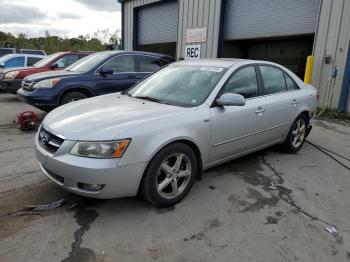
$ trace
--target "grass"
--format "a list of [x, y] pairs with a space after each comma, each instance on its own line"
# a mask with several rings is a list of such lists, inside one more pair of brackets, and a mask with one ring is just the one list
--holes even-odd
[[324, 110], [324, 111], [320, 116], [319, 113], [321, 112], [321, 108], [317, 108], [317, 116], [321, 117], [325, 117], [331, 119], [337, 119], [346, 120], [350, 121], [350, 114], [348, 113], [339, 112], [337, 109], [328, 109]]

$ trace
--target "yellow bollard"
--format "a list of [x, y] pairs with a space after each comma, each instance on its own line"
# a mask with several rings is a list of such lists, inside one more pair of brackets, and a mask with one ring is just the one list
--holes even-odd
[[305, 70], [304, 83], [309, 84], [311, 83], [312, 74], [313, 66], [314, 57], [312, 56], [308, 56], [307, 59], [306, 66]]

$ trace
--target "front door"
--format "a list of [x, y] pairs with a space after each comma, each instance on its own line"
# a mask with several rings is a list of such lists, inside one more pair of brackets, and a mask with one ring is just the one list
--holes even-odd
[[118, 56], [113, 58], [103, 65], [101, 69], [113, 69], [113, 74], [102, 75], [96, 72], [96, 78], [95, 91], [100, 95], [111, 93], [124, 91], [133, 85], [137, 82], [142, 79], [142, 75], [136, 72], [135, 63], [135, 57], [132, 55], [124, 55]]
[[234, 72], [223, 88], [221, 94], [226, 93], [235, 93], [243, 95], [246, 99], [246, 104], [242, 106], [227, 106], [223, 107], [214, 105], [210, 110], [211, 118], [211, 148], [209, 158], [209, 163], [214, 163], [234, 156], [244, 152], [247, 152], [263, 144], [264, 123], [266, 120], [264, 111], [261, 106], [265, 98], [260, 97], [256, 70], [254, 66], [246, 66]]

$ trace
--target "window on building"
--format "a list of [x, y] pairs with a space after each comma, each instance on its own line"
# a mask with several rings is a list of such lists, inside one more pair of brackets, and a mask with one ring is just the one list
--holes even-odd
[[256, 73], [255, 68], [252, 66], [248, 66], [250, 67], [245, 67], [233, 73], [233, 74], [227, 83], [224, 88], [224, 93], [234, 93], [242, 95], [245, 98], [249, 98], [256, 97], [258, 93], [258, 87]]
[[277, 68], [269, 66], [260, 66], [260, 69], [264, 85], [264, 94], [272, 94], [286, 91], [286, 82], [285, 80], [283, 71]]

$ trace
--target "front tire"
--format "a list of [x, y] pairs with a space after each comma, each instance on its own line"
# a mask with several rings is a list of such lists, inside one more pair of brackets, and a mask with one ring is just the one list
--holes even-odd
[[68, 103], [76, 101], [87, 98], [88, 96], [86, 94], [79, 92], [69, 92], [63, 96], [61, 100], [60, 105], [68, 104]]
[[307, 117], [303, 114], [301, 114], [294, 122], [283, 145], [283, 148], [288, 152], [294, 153], [300, 150], [304, 143], [307, 135], [308, 124], [308, 120]]
[[174, 205], [179, 202], [185, 197], [192, 187], [198, 171], [198, 160], [195, 153], [193, 151], [189, 146], [183, 143], [174, 143], [164, 148], [159, 152], [155, 156], [150, 162], [143, 176], [140, 187], [140, 192], [144, 199], [153, 205], [159, 207], [164, 207]]

